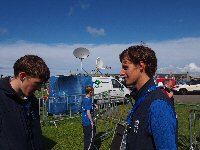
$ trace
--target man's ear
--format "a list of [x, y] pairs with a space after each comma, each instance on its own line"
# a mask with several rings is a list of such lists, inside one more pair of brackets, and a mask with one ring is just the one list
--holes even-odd
[[26, 76], [27, 76], [25, 72], [20, 72], [19, 75], [20, 80], [23, 81], [25, 80]]
[[140, 61], [139, 65], [140, 67], [140, 71], [146, 70], [145, 69], [146, 65], [145, 64], [143, 61]]

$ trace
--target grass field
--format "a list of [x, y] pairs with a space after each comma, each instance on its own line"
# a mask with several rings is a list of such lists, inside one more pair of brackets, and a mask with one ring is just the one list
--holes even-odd
[[[49, 121], [50, 120], [54, 120], [54, 118], [50, 117], [49, 116], [48, 120], [43, 122], [42, 125], [43, 134], [45, 141], [45, 146], [46, 150], [82, 150], [83, 148], [83, 134], [81, 122], [81, 118], [82, 117], [78, 116], [74, 118], [66, 118], [60, 121], [56, 121], [56, 127], [54, 123]], [[179, 150], [188, 150], [190, 146], [190, 142], [189, 121], [189, 111], [192, 109], [199, 109], [200, 111], [200, 108], [196, 106], [186, 105], [180, 105], [176, 104], [175, 107], [177, 113], [178, 119], [178, 144]], [[112, 116], [107, 115], [106, 118], [100, 117], [99, 116], [98, 122], [96, 147], [100, 150], [108, 150], [112, 139], [112, 134], [107, 134], [107, 135], [104, 133], [111, 131], [112, 127], [113, 129], [117, 120], [112, 119], [110, 119], [114, 117]], [[120, 106], [119, 116], [123, 116], [127, 116], [126, 115], [130, 109], [128, 109], [126, 105], [126, 107]], [[105, 119], [107, 119], [105, 124]]]

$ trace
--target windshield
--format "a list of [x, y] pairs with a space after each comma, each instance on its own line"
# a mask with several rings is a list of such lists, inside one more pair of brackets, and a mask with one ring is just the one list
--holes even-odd
[[112, 82], [113, 88], [121, 88], [121, 84], [117, 81], [118, 80], [112, 79]]

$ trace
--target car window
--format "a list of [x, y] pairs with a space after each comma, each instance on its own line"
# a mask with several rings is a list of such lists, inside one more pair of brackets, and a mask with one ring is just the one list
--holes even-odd
[[200, 84], [200, 80], [197, 80], [197, 84]]
[[190, 85], [195, 85], [196, 84], [194, 80], [193, 79], [190, 83]]
[[120, 88], [121, 86], [121, 85], [117, 80], [113, 79], [112, 80], [113, 88]]
[[200, 84], [200, 80], [192, 80], [190, 83], [190, 85], [193, 85]]

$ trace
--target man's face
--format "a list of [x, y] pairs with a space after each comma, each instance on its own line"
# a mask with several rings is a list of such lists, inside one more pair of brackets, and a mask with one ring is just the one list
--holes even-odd
[[139, 66], [134, 64], [125, 57], [122, 61], [122, 71], [121, 69], [120, 75], [121, 75], [125, 77], [126, 84], [129, 85], [136, 85], [139, 78], [141, 74], [139, 67]]
[[23, 81], [21, 85], [21, 90], [24, 96], [29, 96], [33, 94], [36, 90], [40, 90], [43, 82], [41, 79], [34, 77], [26, 76]]
[[172, 88], [172, 81], [170, 79], [168, 83], [167, 81], [166, 87], [170, 89]]

